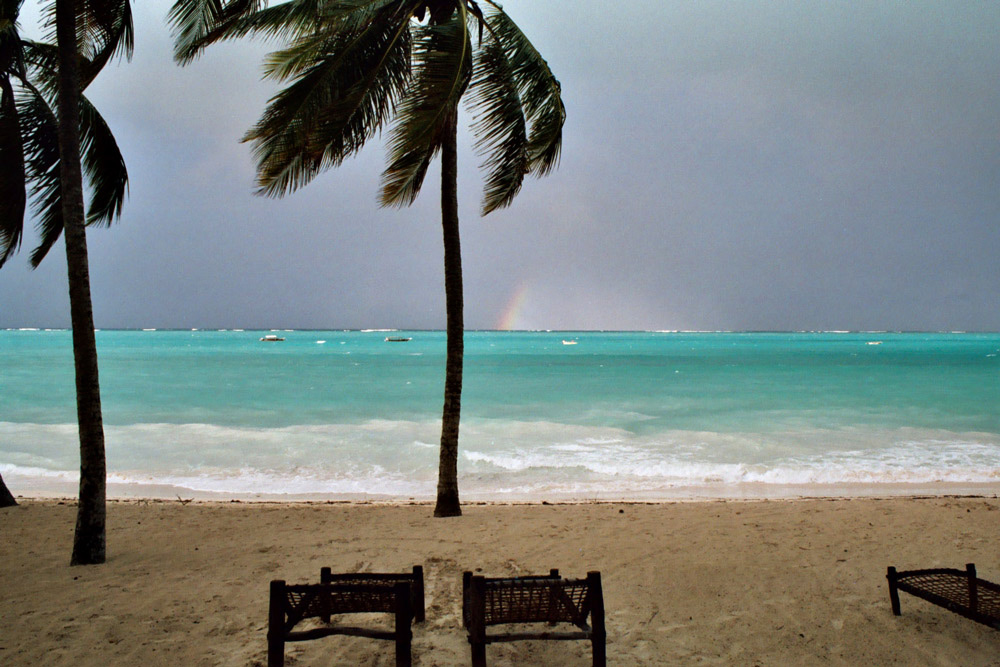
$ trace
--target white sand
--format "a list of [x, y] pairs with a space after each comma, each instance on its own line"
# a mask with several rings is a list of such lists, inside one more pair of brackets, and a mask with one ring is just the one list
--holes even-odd
[[[901, 618], [891, 615], [885, 580], [886, 565], [908, 569], [976, 563], [981, 577], [1000, 582], [1000, 501], [996, 497], [695, 502], [646, 504], [466, 505], [463, 518], [433, 519], [430, 505], [321, 503], [286, 504], [119, 501], [109, 503], [108, 563], [100, 566], [68, 567], [75, 510], [71, 502], [23, 500], [20, 506], [0, 511], [0, 665], [265, 665], [268, 580], [317, 581], [321, 565], [340, 571], [402, 571], [423, 563], [426, 575], [427, 622], [414, 628], [415, 665], [469, 665], [469, 649], [459, 622], [461, 571], [477, 568], [492, 576], [545, 572], [554, 566], [570, 577], [601, 570], [607, 611], [609, 665], [737, 664], [742, 665], [1000, 665], [1000, 633], [904, 594]], [[392, 643], [336, 637], [288, 645], [288, 665], [392, 665]], [[488, 646], [490, 665], [589, 665], [589, 645], [581, 642], [522, 642]]]

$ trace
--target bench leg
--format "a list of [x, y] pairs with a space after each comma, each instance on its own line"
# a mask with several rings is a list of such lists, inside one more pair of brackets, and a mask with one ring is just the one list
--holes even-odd
[[598, 636], [595, 635], [592, 639], [593, 667], [606, 667], [606, 638], [604, 635]]
[[471, 654], [473, 667], [486, 667], [486, 644], [478, 642], [471, 642]]
[[407, 639], [397, 639], [396, 644], [396, 667], [411, 667], [412, 663], [411, 652], [411, 642]]
[[[320, 580], [322, 584], [332, 583], [332, 572], [330, 567], [321, 567]], [[329, 613], [325, 613], [320, 616], [320, 620], [325, 623], [329, 624], [331, 617]]]
[[975, 565], [971, 563], [966, 565], [966, 572], [968, 580], [968, 586], [969, 604], [970, 610], [974, 613], [978, 613], [978, 588], [977, 575]]
[[474, 576], [466, 572], [463, 576], [463, 587], [465, 591], [463, 598], [463, 617], [467, 623], [468, 635], [471, 648], [472, 667], [486, 667], [486, 620], [485, 616], [486, 602], [486, 584], [483, 576]]
[[606, 667], [606, 640], [605, 613], [603, 597], [603, 590], [600, 573], [595, 571], [587, 572], [587, 579], [591, 604], [591, 616], [592, 632], [591, 639], [592, 643], [593, 667]]
[[889, 591], [891, 604], [893, 614], [897, 616], [901, 615], [900, 604], [897, 585], [897, 572], [895, 567], [888, 567], [887, 578], [889, 586]]
[[408, 583], [399, 582], [394, 585], [395, 605], [395, 633], [396, 667], [411, 667], [412, 662], [411, 655], [413, 611], [411, 607], [411, 587]]
[[413, 583], [411, 587], [411, 608], [413, 612], [414, 620], [421, 623], [425, 621], [424, 582], [423, 569], [420, 565], [412, 567]]
[[276, 639], [268, 639], [268, 667], [284, 667], [284, 643], [280, 638]]
[[268, 667], [284, 667], [284, 624], [285, 620], [284, 607], [286, 598], [285, 591], [285, 582], [281, 580], [275, 580], [270, 583], [269, 598], [269, 613], [267, 639], [268, 647]]

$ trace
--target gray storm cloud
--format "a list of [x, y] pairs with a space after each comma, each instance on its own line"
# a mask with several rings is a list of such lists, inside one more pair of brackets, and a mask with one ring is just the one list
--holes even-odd
[[[1000, 16], [998, 3], [635, 2], [618, 4], [611, 13], [604, 2], [544, 3], [510, 0], [504, 8], [534, 41], [562, 82], [568, 113], [561, 166], [551, 177], [529, 181], [511, 208], [481, 219], [478, 214], [482, 184], [468, 135], [459, 157], [467, 327], [628, 329], [1000, 329], [995, 287], [1000, 280], [1000, 51], [994, 47]], [[96, 321], [100, 327], [443, 327], [444, 301], [436, 171], [431, 173], [415, 206], [402, 210], [377, 209], [376, 193], [385, 155], [380, 143], [281, 201], [254, 197], [251, 149], [239, 140], [277, 88], [259, 77], [267, 44], [238, 43], [212, 50], [184, 70], [171, 63], [166, 1], [136, 4], [136, 59], [105, 71], [89, 92], [117, 134], [131, 174], [130, 198], [119, 226], [89, 234]], [[61, 245], [37, 271], [28, 271], [25, 251], [0, 272], [0, 326], [66, 326], [69, 319]]]

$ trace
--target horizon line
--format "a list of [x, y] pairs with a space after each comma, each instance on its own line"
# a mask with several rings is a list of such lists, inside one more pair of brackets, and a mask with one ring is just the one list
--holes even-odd
[[[521, 329], [468, 328], [464, 332], [481, 333], [646, 333], [669, 334], [999, 334], [999, 330], [981, 329], [945, 329], [941, 330], [929, 329], [553, 329], [543, 328]], [[178, 332], [282, 332], [286, 333], [301, 332], [347, 332], [368, 333], [411, 332], [444, 333], [446, 329], [440, 328], [373, 327], [355, 328], [332, 327], [316, 328], [310, 327], [300, 328], [254, 327], [95, 327], [95, 331]], [[43, 327], [26, 326], [22, 327], [0, 327], [1, 331], [33, 331], [56, 332], [71, 331], [71, 327]]]

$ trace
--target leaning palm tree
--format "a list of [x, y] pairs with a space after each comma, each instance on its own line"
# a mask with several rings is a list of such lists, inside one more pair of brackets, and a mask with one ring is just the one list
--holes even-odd
[[484, 0], [293, 0], [269, 8], [264, 0], [177, 0], [169, 15], [177, 36], [175, 56], [182, 64], [190, 61], [212, 42], [252, 35], [287, 41], [287, 47], [268, 56], [264, 75], [291, 84], [272, 98], [260, 121], [244, 137], [254, 143], [260, 194], [278, 197], [307, 184], [319, 173], [355, 154], [389, 122], [395, 120], [389, 139], [389, 164], [383, 175], [380, 202], [385, 207], [410, 205], [419, 193], [428, 165], [440, 150], [442, 157], [441, 197], [445, 269], [447, 353], [435, 517], [460, 515], [457, 467], [464, 345], [463, 298], [457, 194], [457, 121], [460, 101], [464, 96], [474, 116], [473, 128], [487, 173], [482, 215], [512, 203], [526, 174], [545, 175], [558, 162], [565, 111], [558, 82], [537, 50], [496, 2]]
[[[132, 21], [128, 0], [56, 1], [46, 7], [49, 25], [55, 27], [55, 45], [20, 39], [16, 22], [22, 0], [0, 0], [0, 196], [0, 267], [21, 243], [28, 190], [34, 203], [41, 241], [31, 256], [32, 266], [38, 265], [61, 234], [65, 233], [75, 368], [81, 463], [79, 502], [71, 564], [93, 564], [105, 561], [106, 543], [105, 516], [106, 474], [103, 427], [88, 268], [85, 225], [106, 225], [119, 216], [127, 187], [127, 172], [116, 143], [103, 119], [81, 93], [108, 61], [117, 54], [132, 55]], [[88, 214], [84, 217], [82, 157], [92, 196]]]
[[14, 497], [4, 483], [1, 475], [0, 478], [0, 508], [15, 506], [17, 503]]

